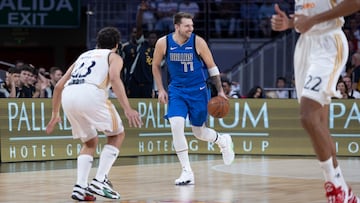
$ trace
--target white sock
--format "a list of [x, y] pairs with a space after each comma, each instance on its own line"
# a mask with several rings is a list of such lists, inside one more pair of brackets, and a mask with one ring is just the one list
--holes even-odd
[[185, 151], [177, 152], [177, 155], [183, 170], [190, 171], [192, 171], [190, 164], [188, 153], [188, 150]]
[[338, 165], [335, 169], [335, 178], [337, 181], [338, 182], [339, 182], [343, 190], [348, 191], [348, 185], [346, 183], [341, 170], [340, 166]]
[[90, 155], [86, 154], [82, 154], [78, 156], [77, 161], [77, 180], [76, 184], [77, 184], [84, 188], [88, 186], [88, 179], [92, 165], [93, 161], [93, 157]]
[[182, 169], [188, 171], [192, 171], [190, 164], [188, 153], [188, 146], [186, 138], [184, 134], [184, 130], [185, 120], [183, 117], [172, 117], [168, 120], [170, 121], [174, 148], [177, 154], [177, 156], [181, 165]]
[[333, 160], [331, 156], [328, 160], [322, 162], [318, 162], [320, 163], [320, 167], [323, 169], [323, 173], [324, 175], [325, 181], [329, 181], [333, 183], [336, 186], [334, 187], [339, 187], [340, 185], [339, 181], [335, 179], [335, 169], [333, 165]]
[[95, 178], [99, 181], [101, 182], [105, 180], [105, 178], [108, 174], [112, 166], [117, 158], [119, 153], [119, 149], [114, 146], [106, 144], [103, 149], [100, 155], [99, 164], [97, 172]]

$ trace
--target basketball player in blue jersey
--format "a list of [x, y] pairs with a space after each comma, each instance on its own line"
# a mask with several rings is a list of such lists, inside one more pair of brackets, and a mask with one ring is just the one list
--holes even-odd
[[[174, 147], [182, 167], [182, 172], [179, 178], [175, 180], [175, 185], [186, 185], [195, 183], [194, 175], [189, 161], [188, 152], [188, 145], [184, 134], [185, 118], [189, 118], [194, 136], [200, 140], [216, 143], [221, 150], [224, 163], [228, 165], [232, 163], [234, 159], [233, 143], [229, 134], [223, 134], [221, 135], [214, 130], [206, 127], [205, 123], [208, 115], [207, 108], [207, 104], [210, 97], [210, 93], [207, 87], [206, 81], [209, 76], [213, 79], [219, 96], [227, 98], [222, 88], [219, 71], [214, 61], [211, 53], [204, 39], [194, 34], [193, 20], [193, 16], [188, 13], [180, 12], [174, 15], [174, 22], [175, 30], [174, 32], [160, 38], [156, 43], [153, 58], [152, 69], [155, 81], [158, 88], [158, 99], [160, 103], [168, 104], [168, 111], [166, 117], [170, 123]], [[161, 75], [161, 63], [164, 57], [168, 67], [170, 81], [167, 94], [164, 88]]]
[[[302, 31], [308, 29], [308, 31], [301, 34], [296, 44], [294, 55], [294, 68], [297, 97], [300, 104], [301, 123], [303, 127], [309, 135], [316, 155], [323, 172], [325, 180], [324, 186], [328, 203], [359, 203], [360, 201], [353, 193], [351, 189], [345, 181], [336, 156], [336, 149], [329, 128], [329, 106], [332, 97], [342, 98], [340, 92], [336, 90], [336, 85], [348, 58], [348, 45], [346, 37], [342, 30], [344, 20], [341, 16], [321, 22], [321, 21], [308, 28], [301, 27]], [[272, 29], [276, 31], [283, 31], [293, 27], [299, 32], [297, 25], [297, 20], [296, 16], [315, 16], [327, 11], [334, 9], [342, 1], [324, 0], [295, 0], [295, 18], [290, 18], [275, 3], [275, 10], [276, 14], [272, 16], [271, 23]]]
[[[130, 126], [140, 127], [142, 123], [138, 112], [132, 109], [125, 92], [124, 86], [120, 78], [120, 73], [123, 66], [123, 59], [116, 53], [120, 39], [120, 33], [117, 28], [111, 27], [105, 27], [98, 32], [97, 39], [97, 48], [83, 53], [78, 58], [69, 68], [65, 74], [58, 82], [55, 87], [52, 102], [52, 117], [46, 129], [47, 134], [52, 133], [56, 124], [61, 121], [60, 114], [59, 115], [61, 105], [71, 125], [72, 129], [73, 138], [82, 140], [83, 145], [77, 160], [77, 180], [72, 193], [72, 199], [80, 201], [93, 201], [97, 198], [91, 193], [112, 199], [120, 199], [120, 194], [114, 190], [111, 183], [108, 178], [109, 171], [119, 155], [119, 149], [125, 137], [124, 127], [121, 119], [115, 107], [108, 98], [109, 89], [111, 86], [129, 122]], [[88, 186], [88, 177], [92, 167], [93, 157], [97, 147], [98, 141], [97, 131], [101, 131], [107, 136], [107, 142], [100, 153], [98, 170], [94, 178]]]

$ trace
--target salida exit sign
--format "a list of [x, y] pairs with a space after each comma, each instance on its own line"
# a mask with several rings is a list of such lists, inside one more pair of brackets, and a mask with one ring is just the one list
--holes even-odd
[[78, 27], [80, 23], [80, 0], [0, 0], [0, 27], [23, 27], [46, 28], [57, 28]]

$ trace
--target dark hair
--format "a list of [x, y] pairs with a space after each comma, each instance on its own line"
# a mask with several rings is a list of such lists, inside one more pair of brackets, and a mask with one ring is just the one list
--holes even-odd
[[60, 70], [62, 72], [61, 68], [59, 67], [54, 66], [50, 68], [49, 72], [50, 74], [54, 74], [57, 70]]
[[14, 73], [18, 73], [19, 75], [21, 71], [22, 70], [18, 67], [13, 66], [15, 67], [11, 67], [8, 69], [8, 73], [13, 74]]
[[173, 23], [176, 24], [180, 24], [183, 17], [184, 18], [193, 19], [193, 15], [189, 13], [183, 12], [179, 12], [175, 14], [173, 18]]
[[279, 76], [278, 78], [277, 76], [276, 82], [281, 81], [281, 80], [284, 81], [285, 85], [286, 83], [287, 82], [285, 77], [281, 76]]
[[103, 28], [98, 32], [96, 40], [97, 40], [97, 48], [104, 49], [112, 49], [116, 47], [116, 46], [120, 41], [120, 33], [118, 29], [114, 27], [107, 27]]
[[24, 64], [19, 67], [21, 73], [21, 71], [27, 71], [33, 73], [33, 69], [35, 69], [28, 64]]
[[256, 86], [252, 88], [251, 88], [248, 93], [246, 97], [249, 98], [254, 98], [254, 96], [256, 93], [258, 88], [261, 89], [261, 93], [259, 97], [260, 98], [264, 98], [263, 90], [260, 86]]

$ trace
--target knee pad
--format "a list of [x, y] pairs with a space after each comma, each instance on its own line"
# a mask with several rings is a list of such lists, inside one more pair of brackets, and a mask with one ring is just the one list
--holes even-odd
[[199, 127], [200, 126], [192, 126], [192, 130], [194, 134], [195, 137], [200, 140], [205, 141], [213, 142], [216, 138], [216, 131], [212, 129], [206, 127], [205, 124], [204, 125]]
[[171, 127], [173, 141], [173, 145], [176, 152], [187, 150], [188, 150], [188, 146], [184, 131], [185, 121], [186, 120], [182, 117], [171, 117], [169, 119]]

